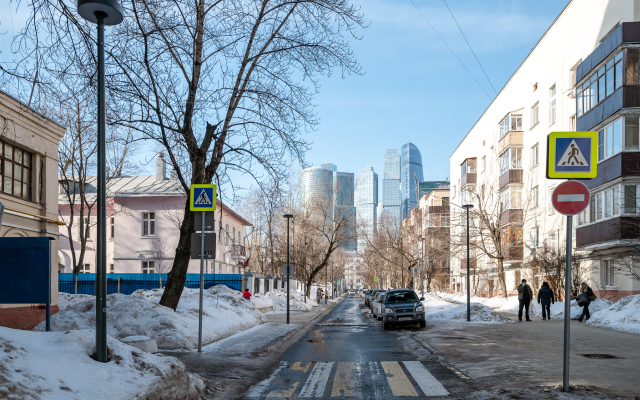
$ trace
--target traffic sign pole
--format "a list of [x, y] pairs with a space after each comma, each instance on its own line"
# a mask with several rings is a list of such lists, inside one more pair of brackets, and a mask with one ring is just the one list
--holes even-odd
[[198, 345], [198, 352], [202, 352], [202, 325], [203, 305], [204, 273], [204, 265], [205, 243], [205, 211], [202, 211], [202, 222], [201, 243], [201, 251], [200, 255], [201, 259], [200, 268], [200, 283], [199, 306], [199, 322]]
[[565, 294], [564, 337], [563, 377], [563, 391], [567, 392], [570, 390], [569, 381], [570, 349], [570, 321], [571, 273], [572, 251], [572, 216], [567, 216], [566, 250]]

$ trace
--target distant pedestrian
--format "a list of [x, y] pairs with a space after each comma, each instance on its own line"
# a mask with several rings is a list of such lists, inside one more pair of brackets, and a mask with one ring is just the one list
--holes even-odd
[[545, 320], [550, 319], [550, 304], [554, 304], [555, 300], [553, 290], [549, 286], [547, 282], [543, 282], [542, 286], [538, 293], [538, 298], [537, 296], [538, 303], [542, 305], [542, 319]]
[[316, 294], [318, 304], [319, 304], [322, 298], [323, 294], [323, 293], [322, 289], [318, 288]]
[[596, 297], [592, 289], [583, 281], [581, 284], [581, 293], [586, 293], [587, 303], [583, 306], [583, 310], [581, 316], [577, 319], [580, 323], [586, 316], [586, 320], [589, 320], [590, 318], [589, 306], [591, 302], [596, 300]]
[[248, 300], [250, 300], [251, 296], [251, 294], [248, 289], [245, 289], [245, 290], [242, 297]]
[[522, 321], [523, 306], [525, 309], [525, 313], [526, 321], [532, 321], [529, 317], [529, 307], [531, 302], [533, 298], [533, 293], [531, 287], [527, 283], [526, 279], [522, 279], [521, 284], [517, 288], [518, 291], [519, 307], [518, 317], [520, 322]]

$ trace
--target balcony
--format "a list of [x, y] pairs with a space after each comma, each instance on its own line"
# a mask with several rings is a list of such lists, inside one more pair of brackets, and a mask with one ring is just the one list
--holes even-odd
[[509, 184], [518, 183], [523, 183], [523, 169], [510, 169], [503, 173], [500, 177], [499, 181], [499, 185], [500, 189]]
[[477, 175], [476, 166], [477, 158], [467, 158], [461, 165], [461, 188], [462, 188], [469, 184], [475, 184], [477, 181]]
[[622, 245], [621, 241], [638, 239], [638, 227], [640, 224], [640, 218], [634, 217], [620, 217], [577, 228], [576, 231], [576, 247], [585, 250], [592, 250], [618, 246]]
[[595, 188], [605, 183], [620, 177], [640, 176], [640, 152], [621, 152], [598, 164], [598, 174], [596, 178], [580, 181], [583, 183], [590, 189]]
[[523, 145], [523, 131], [515, 131], [511, 130], [503, 138], [499, 140], [498, 145], [498, 154], [502, 153], [506, 149], [513, 146], [522, 147]]
[[511, 246], [504, 252], [503, 257], [503, 261], [507, 262], [512, 263], [522, 262], [523, 260], [524, 249], [523, 246]]
[[502, 212], [500, 224], [501, 228], [508, 225], [515, 225], [513, 224], [522, 225], [523, 223], [523, 209], [509, 209]]
[[242, 259], [246, 258], [246, 255], [245, 246], [239, 245], [232, 245], [230, 254], [232, 259]]

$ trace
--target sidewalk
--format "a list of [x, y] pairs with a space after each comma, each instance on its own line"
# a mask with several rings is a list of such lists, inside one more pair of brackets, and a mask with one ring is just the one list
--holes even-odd
[[[535, 317], [532, 322], [520, 322], [505, 324], [485, 324], [457, 322], [444, 322], [438, 325], [428, 324], [427, 329], [411, 335], [433, 353], [444, 358], [443, 363], [448, 364], [486, 388], [510, 389], [541, 385], [553, 386], [562, 384], [563, 320], [544, 321]], [[637, 361], [640, 357], [640, 336], [586, 325], [571, 320], [570, 382], [574, 385], [589, 387], [609, 394], [633, 398], [639, 394]], [[505, 314], [516, 322], [518, 316]], [[589, 358], [584, 355], [594, 355], [598, 358]], [[616, 358], [601, 358], [610, 356]]]

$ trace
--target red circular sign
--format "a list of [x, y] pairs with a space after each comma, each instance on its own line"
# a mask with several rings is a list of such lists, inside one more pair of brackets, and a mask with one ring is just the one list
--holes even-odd
[[554, 207], [559, 213], [570, 216], [580, 213], [588, 206], [590, 198], [589, 190], [583, 183], [576, 181], [566, 181], [557, 186], [553, 192], [552, 197], [552, 202]]

